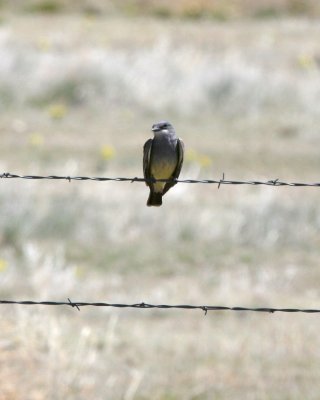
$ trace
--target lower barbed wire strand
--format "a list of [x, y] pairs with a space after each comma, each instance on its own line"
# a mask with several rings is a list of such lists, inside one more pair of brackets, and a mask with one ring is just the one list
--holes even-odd
[[180, 305], [158, 304], [152, 304], [141, 302], [142, 303], [126, 304], [117, 303], [95, 302], [77, 302], [71, 301], [68, 297], [68, 301], [46, 301], [16, 300], [0, 300], [0, 305], [26, 305], [30, 306], [34, 305], [51, 306], [69, 306], [77, 308], [80, 312], [80, 308], [85, 306], [98, 307], [121, 308], [148, 309], [172, 309], [197, 310], [204, 311], [206, 315], [210, 311], [222, 311], [245, 312], [252, 312], [273, 313], [277, 312], [286, 313], [320, 313], [320, 309], [292, 308], [281, 308], [259, 307], [246, 307], [236, 306], [232, 307], [224, 306], [196, 305], [190, 305], [184, 304]]

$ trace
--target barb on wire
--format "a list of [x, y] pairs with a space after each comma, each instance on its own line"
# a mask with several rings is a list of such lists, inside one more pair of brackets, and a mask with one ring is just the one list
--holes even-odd
[[211, 179], [202, 179], [198, 180], [194, 179], [176, 179], [172, 180], [164, 179], [153, 179], [153, 180], [136, 177], [109, 177], [69, 176], [49, 175], [45, 176], [39, 175], [22, 175], [7, 173], [0, 174], [0, 178], [5, 179], [17, 179], [40, 180], [65, 180], [69, 182], [74, 181], [88, 181], [107, 182], [111, 181], [118, 182], [160, 182], [170, 182], [192, 184], [216, 184], [219, 189], [221, 185], [251, 185], [256, 186], [261, 185], [278, 187], [282, 186], [299, 187], [320, 187], [320, 182], [306, 183], [308, 182], [288, 182], [280, 181], [278, 178], [265, 181], [253, 180], [244, 181], [242, 180], [231, 180], [225, 179], [225, 175], [223, 172], [222, 178], [217, 180]]
[[320, 313], [320, 309], [281, 308], [259, 307], [249, 307], [235, 306], [231, 307], [227, 306], [203, 305], [190, 305], [184, 304], [180, 305], [152, 304], [142, 302], [131, 304], [112, 303], [100, 302], [77, 302], [71, 301], [69, 297], [67, 301], [56, 302], [54, 301], [33, 301], [25, 300], [21, 301], [13, 300], [0, 300], [0, 305], [8, 304], [11, 305], [27, 305], [58, 306], [69, 306], [73, 308], [77, 308], [80, 312], [81, 307], [89, 306], [96, 307], [123, 308], [148, 309], [167, 309], [202, 310], [206, 316], [208, 311], [230, 311], [237, 312], [241, 311], [246, 312], [254, 312], [273, 313], [277, 312], [288, 313]]

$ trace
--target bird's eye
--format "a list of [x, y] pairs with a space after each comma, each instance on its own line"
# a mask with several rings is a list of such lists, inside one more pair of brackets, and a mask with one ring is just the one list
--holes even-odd
[[166, 123], [162, 125], [161, 128], [163, 129], [168, 128], [168, 123], [167, 125]]

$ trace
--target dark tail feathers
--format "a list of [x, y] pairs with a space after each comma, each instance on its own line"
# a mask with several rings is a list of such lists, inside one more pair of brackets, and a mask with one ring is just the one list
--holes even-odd
[[162, 204], [162, 193], [157, 193], [150, 191], [149, 197], [147, 202], [147, 206], [161, 206]]

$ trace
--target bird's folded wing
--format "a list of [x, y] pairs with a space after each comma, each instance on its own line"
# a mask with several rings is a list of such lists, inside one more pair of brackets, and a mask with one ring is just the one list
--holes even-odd
[[[179, 177], [181, 170], [183, 162], [184, 156], [184, 145], [183, 141], [179, 138], [177, 142], [178, 161], [174, 172], [171, 177], [171, 179], [176, 179]], [[163, 193], [164, 194], [172, 187], [177, 183], [174, 182], [167, 182], [164, 188]]]
[[[150, 163], [151, 151], [153, 139], [148, 139], [144, 145], [143, 150], [143, 168], [144, 178], [147, 179], [151, 179], [150, 168]], [[146, 183], [147, 186], [151, 184], [147, 182]]]

